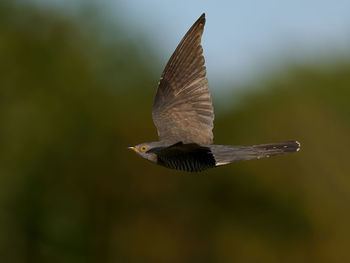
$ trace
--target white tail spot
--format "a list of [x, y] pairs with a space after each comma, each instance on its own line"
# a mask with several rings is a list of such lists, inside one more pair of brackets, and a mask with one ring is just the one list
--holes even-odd
[[226, 165], [224, 164], [228, 164], [231, 162], [218, 162], [217, 161], [216, 166]]

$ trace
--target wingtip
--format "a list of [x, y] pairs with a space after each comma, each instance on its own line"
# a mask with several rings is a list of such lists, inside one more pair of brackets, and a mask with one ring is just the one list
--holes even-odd
[[205, 24], [206, 20], [204, 11], [201, 16], [198, 18], [197, 22]]

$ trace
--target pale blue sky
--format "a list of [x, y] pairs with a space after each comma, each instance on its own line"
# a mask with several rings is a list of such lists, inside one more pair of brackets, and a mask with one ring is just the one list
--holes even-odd
[[[165, 64], [167, 60], [185, 33], [195, 20], [205, 11], [207, 19], [203, 40], [204, 53], [210, 82], [221, 81], [226, 82], [246, 80], [252, 75], [263, 72], [272, 65], [272, 61], [280, 60], [284, 58], [294, 61], [306, 59], [310, 60], [342, 53], [347, 51], [350, 43], [350, 0], [305, 0], [281, 1], [275, 0], [257, 1], [224, 1], [154, 0], [143, 1], [137, 0], [101, 0], [107, 8], [109, 18], [121, 21], [130, 28], [130, 35], [137, 38], [138, 34], [146, 37], [160, 57], [161, 64]], [[41, 2], [52, 3], [59, 3], [63, 5], [73, 4], [69, 0], [36, 0]]]
[[164, 60], [168, 58], [186, 31], [202, 12], [206, 13], [207, 21], [203, 41], [204, 52], [209, 75], [214, 79], [223, 79], [228, 82], [248, 78], [251, 74], [259, 72], [266, 65], [282, 56], [293, 60], [297, 60], [307, 55], [324, 56], [346, 50], [346, 46], [350, 43], [350, 1], [324, 1], [320, 0], [288, 1], [269, 0], [265, 1], [193, 1], [173, 0], [169, 1], [153, 0], [147, 1], [123, 0], [113, 5], [123, 10], [124, 17], [135, 31], [142, 29], [154, 39], [154, 44]]

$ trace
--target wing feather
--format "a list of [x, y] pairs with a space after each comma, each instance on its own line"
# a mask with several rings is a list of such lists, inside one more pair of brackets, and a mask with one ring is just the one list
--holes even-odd
[[152, 112], [153, 120], [157, 128], [160, 141], [182, 141], [186, 143], [212, 144], [213, 140], [213, 135], [212, 131], [214, 116], [213, 108], [206, 76], [205, 60], [202, 54], [201, 37], [203, 33], [205, 22], [205, 13], [192, 26], [181, 41], [169, 60], [163, 72], [159, 82]]

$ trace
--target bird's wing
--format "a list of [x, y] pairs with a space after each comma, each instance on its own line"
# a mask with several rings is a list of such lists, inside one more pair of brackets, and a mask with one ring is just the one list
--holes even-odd
[[169, 60], [160, 78], [152, 112], [153, 120], [157, 128], [160, 141], [180, 141], [187, 143], [211, 144], [213, 141], [213, 132], [212, 134], [214, 115], [213, 108], [206, 76], [205, 60], [202, 54], [201, 37], [204, 29], [205, 21], [205, 14], [202, 14], [189, 30], [179, 44]]

